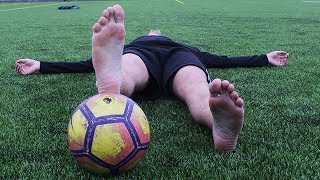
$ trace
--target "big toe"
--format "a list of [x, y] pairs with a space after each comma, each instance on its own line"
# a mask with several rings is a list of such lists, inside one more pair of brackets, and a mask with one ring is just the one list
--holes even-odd
[[214, 79], [211, 83], [209, 89], [210, 92], [212, 96], [218, 96], [219, 93], [221, 93], [222, 88], [221, 84], [221, 80], [219, 79]]
[[113, 6], [114, 10], [114, 18], [117, 23], [122, 23], [124, 22], [125, 14], [123, 8], [119, 5], [117, 4]]

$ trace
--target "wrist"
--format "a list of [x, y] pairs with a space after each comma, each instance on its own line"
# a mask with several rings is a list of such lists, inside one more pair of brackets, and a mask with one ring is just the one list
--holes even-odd
[[271, 62], [270, 62], [272, 58], [271, 57], [270, 53], [266, 54], [266, 57], [269, 64], [271, 64]]
[[35, 61], [35, 70], [36, 72], [40, 72], [41, 64], [39, 61]]

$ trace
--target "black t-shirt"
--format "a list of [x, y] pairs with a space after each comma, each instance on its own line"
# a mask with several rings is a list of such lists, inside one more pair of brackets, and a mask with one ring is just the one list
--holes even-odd
[[[201, 52], [198, 48], [186, 45], [187, 44], [179, 43], [174, 41], [169, 38], [162, 36], [143, 36], [138, 38], [130, 43], [124, 46], [124, 49], [134, 46], [141, 46], [138, 48], [148, 48], [151, 52], [153, 47], [160, 47], [164, 48], [177, 47], [181, 47], [189, 49], [191, 53], [192, 52], [197, 54], [202, 62], [206, 68], [221, 68], [244, 67], [260, 67], [268, 65], [268, 60], [265, 54], [262, 55], [246, 56], [235, 57], [221, 56], [206, 52]], [[84, 61], [76, 62], [50, 62], [40, 61], [40, 73], [78, 73], [95, 72], [92, 63], [92, 58]]]

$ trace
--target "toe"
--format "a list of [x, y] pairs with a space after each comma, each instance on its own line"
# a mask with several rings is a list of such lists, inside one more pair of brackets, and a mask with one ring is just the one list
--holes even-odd
[[233, 84], [229, 84], [229, 86], [227, 88], [228, 93], [230, 93], [231, 94], [235, 89]]
[[214, 79], [211, 83], [209, 89], [210, 92], [212, 96], [217, 96], [220, 92], [221, 94], [221, 80], [219, 79]]
[[93, 32], [95, 33], [100, 32], [101, 28], [101, 26], [97, 23], [95, 23], [93, 27]]
[[118, 23], [122, 23], [124, 22], [124, 18], [125, 14], [123, 8], [119, 5], [117, 4], [113, 6], [114, 8], [114, 17], [116, 22]]
[[115, 12], [113, 7], [108, 7], [107, 9], [109, 12], [109, 21], [114, 22], [115, 21], [114, 16], [114, 14]]
[[108, 21], [103, 15], [98, 21], [99, 25], [104, 26]]
[[108, 21], [109, 19], [109, 15], [110, 17], [109, 11], [107, 9], [103, 11], [102, 16], [106, 18]]
[[223, 80], [221, 84], [222, 84], [222, 88], [227, 89], [227, 88], [230, 84], [230, 82], [226, 80]]
[[235, 101], [239, 98], [239, 94], [235, 91], [233, 91], [230, 95], [231, 98]]
[[235, 102], [236, 105], [240, 107], [243, 107], [244, 105], [244, 100], [242, 98], [238, 98]]

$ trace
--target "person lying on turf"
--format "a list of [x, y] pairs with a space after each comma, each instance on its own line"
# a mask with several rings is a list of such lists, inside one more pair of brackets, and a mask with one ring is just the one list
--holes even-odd
[[29, 59], [23, 59], [16, 61], [16, 71], [20, 74], [26, 75], [39, 71], [43, 73], [84, 72], [95, 72], [97, 88], [99, 94], [108, 93], [122, 94], [130, 97], [135, 93], [143, 91], [155, 94], [173, 94], [184, 102], [187, 106], [192, 117], [196, 122], [206, 126], [212, 130], [213, 141], [215, 149], [227, 152], [235, 150], [238, 138], [243, 125], [244, 115], [244, 101], [235, 90], [235, 86], [226, 80], [215, 79], [211, 82], [206, 68], [218, 67], [222, 68], [231, 67], [251, 67], [264, 66], [270, 64], [276, 66], [282, 66], [286, 64], [288, 57], [288, 53], [281, 51], [275, 51], [265, 55], [228, 58], [224, 56], [219, 56], [205, 52], [201, 52], [198, 48], [175, 42], [168, 38], [160, 35], [158, 32], [152, 31], [147, 36], [143, 36], [126, 45], [124, 43], [126, 34], [124, 24], [125, 12], [119, 4], [105, 9], [100, 18], [93, 26], [92, 43], [92, 60], [80, 62], [70, 63], [59, 62], [57, 63], [41, 62]]
[[[198, 51], [203, 55], [201, 59], [206, 68], [221, 68], [244, 67], [260, 67], [270, 65], [280, 67], [286, 65], [288, 58], [289, 54], [284, 51], [274, 51], [264, 55], [256, 56], [231, 57], [224, 56], [220, 56], [206, 52], [201, 52], [199, 49]], [[40, 72], [44, 74], [55, 73], [90, 73], [94, 72], [94, 70], [92, 62], [92, 58], [83, 61], [77, 62], [67, 62], [63, 61], [57, 62], [52, 62], [40, 61], [32, 59], [18, 59], [15, 63], [16, 72], [21, 75], [27, 75]], [[161, 36], [160, 31], [158, 30], [151, 30], [146, 36]], [[128, 46], [134, 46], [133, 43], [137, 40], [144, 37], [143, 36], [124, 46], [124, 53]], [[183, 46], [187, 46], [183, 44], [177, 43]], [[147, 41], [150, 39], [144, 39]], [[192, 47], [190, 47], [196, 49], [198, 48]]]

